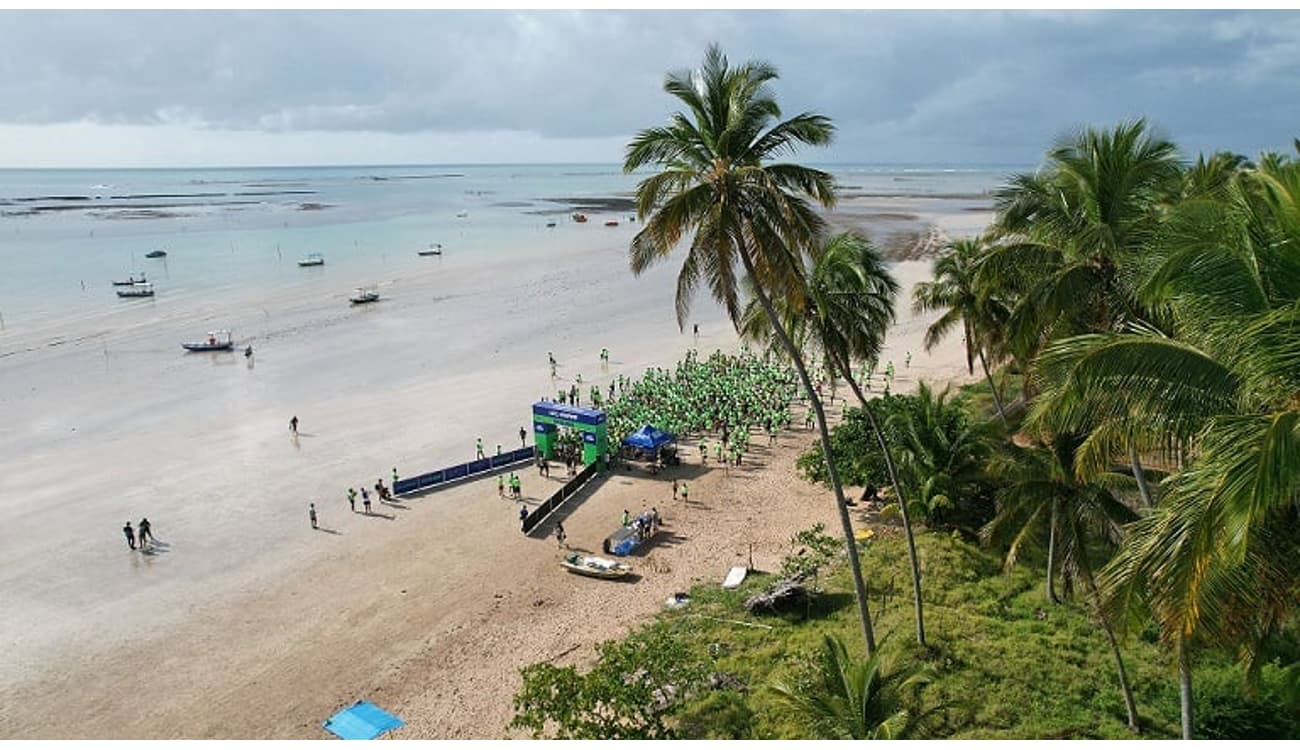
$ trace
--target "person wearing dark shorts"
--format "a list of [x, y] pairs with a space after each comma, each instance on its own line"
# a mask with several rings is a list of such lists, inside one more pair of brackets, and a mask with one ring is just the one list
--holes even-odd
[[123, 528], [123, 532], [127, 540], [129, 546], [131, 550], [136, 550], [136, 545], [135, 532], [128, 520]]
[[153, 542], [153, 536], [151, 530], [151, 525], [147, 518], [142, 518], [137, 527], [137, 534], [139, 542], [139, 546], [143, 549], [146, 542]]
[[557, 540], [557, 546], [561, 548], [565, 546], [566, 537], [566, 533], [562, 523], [557, 522], [555, 532]]

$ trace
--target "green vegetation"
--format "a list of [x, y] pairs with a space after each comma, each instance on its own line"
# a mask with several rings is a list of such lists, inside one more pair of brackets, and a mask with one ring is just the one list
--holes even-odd
[[[664, 88], [688, 107], [665, 127], [642, 131], [629, 147], [625, 168], [662, 167], [638, 187], [638, 212], [649, 220], [631, 244], [631, 267], [637, 274], [690, 238], [678, 285], [679, 321], [697, 284], [704, 281], [745, 336], [778, 347], [795, 368], [820, 429], [820, 445], [799, 461], [804, 474], [834, 489], [849, 562], [807, 609], [754, 627], [736, 626], [742, 597], [767, 583], [760, 575], [737, 593], [702, 587], [687, 613], [665, 614], [652, 628], [710, 676], [698, 682], [676, 677], [667, 701], [662, 683], [648, 732], [693, 737], [867, 737], [913, 732], [945, 737], [1019, 738], [1161, 736], [1300, 738], [1300, 248], [1300, 158], [1266, 152], [1256, 162], [1221, 152], [1184, 165], [1173, 142], [1153, 133], [1143, 120], [1083, 131], [1056, 142], [1039, 171], [1011, 176], [997, 194], [995, 221], [981, 237], [953, 241], [935, 262], [933, 281], [914, 290], [913, 308], [940, 314], [925, 336], [928, 349], [961, 326], [969, 371], [980, 361], [985, 380], [956, 399], [922, 386], [916, 395], [867, 400], [853, 368], [874, 369], [898, 286], [868, 244], [847, 234], [829, 238], [811, 204], [834, 205], [834, 187], [826, 172], [769, 161], [802, 145], [825, 145], [834, 131], [827, 118], [806, 113], [784, 121], [767, 87], [777, 73], [761, 61], [734, 67], [712, 46], [700, 71], [670, 74]], [[890, 486], [903, 522], [902, 540], [885, 535], [866, 553], [872, 589], [868, 590], [842, 487], [843, 481]], [[819, 356], [828, 378], [845, 378], [862, 406], [832, 432], [805, 363]], [[594, 674], [623, 686], [648, 673], [610, 645]], [[874, 633], [908, 629], [895, 587], [900, 574], [911, 583], [915, 641], [898, 638], [878, 651]], [[567, 698], [538, 712], [566, 728], [577, 704]], [[866, 659], [849, 656], [857, 648], [848, 604], [854, 606]], [[913, 533], [912, 518], [926, 522], [928, 533]]]
[[[916, 537], [926, 579], [926, 603], [931, 629], [930, 648], [922, 653], [904, 635], [911, 629], [906, 548], [901, 536], [882, 535], [862, 549], [872, 585], [872, 602], [882, 642], [877, 652], [899, 666], [924, 664], [923, 683], [901, 694], [888, 715], [904, 710], [921, 725], [910, 736], [990, 739], [1131, 738], [1107, 640], [1088, 609], [1075, 601], [1049, 607], [1042, 596], [1042, 557], [1031, 555], [1006, 573], [998, 556], [951, 535], [926, 533]], [[717, 739], [788, 739], [838, 736], [800, 710], [791, 710], [772, 689], [773, 684], [810, 685], [818, 680], [827, 634], [844, 640], [849, 654], [862, 646], [852, 602], [852, 585], [845, 565], [824, 576], [825, 588], [810, 607], [779, 616], [753, 617], [744, 611], [743, 601], [771, 585], [774, 575], [753, 574], [739, 590], [722, 590], [716, 582], [695, 587], [688, 607], [666, 612], [627, 639], [630, 644], [660, 639], [662, 654], [670, 648], [677, 667], [700, 677], [692, 682], [690, 697], [675, 704], [662, 718], [675, 737]], [[1300, 727], [1295, 713], [1284, 710], [1285, 679], [1277, 666], [1262, 670], [1260, 691], [1254, 696], [1240, 689], [1243, 672], [1224, 654], [1200, 661], [1194, 672], [1203, 706], [1195, 727], [1199, 737], [1296, 737]], [[1144, 737], [1165, 738], [1179, 736], [1179, 700], [1171, 661], [1152, 638], [1132, 641], [1124, 652]], [[626, 673], [659, 667], [623, 662]], [[600, 680], [614, 680], [610, 669], [599, 665]]]

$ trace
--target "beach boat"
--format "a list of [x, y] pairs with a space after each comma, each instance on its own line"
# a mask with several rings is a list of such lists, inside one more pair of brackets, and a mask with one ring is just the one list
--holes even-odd
[[614, 579], [623, 577], [632, 572], [632, 567], [628, 564], [594, 556], [572, 553], [560, 562], [561, 566], [573, 573], [586, 576], [605, 579]]
[[136, 283], [131, 286], [116, 290], [116, 293], [119, 298], [141, 298], [154, 296], [154, 290], [151, 283], [142, 281]]
[[426, 249], [417, 251], [417, 255], [422, 256], [442, 256], [442, 245], [438, 243], [431, 243]]
[[124, 281], [112, 281], [112, 286], [134, 286], [148, 283], [144, 273], [140, 273], [138, 278], [133, 274]]
[[572, 220], [578, 223], [583, 223], [587, 222], [587, 218], [584, 214], [580, 213], [576, 213], [572, 214]]
[[369, 289], [362, 287], [357, 287], [349, 298], [351, 303], [355, 305], [375, 302], [379, 300], [380, 296], [376, 289]]
[[319, 253], [311, 253], [296, 262], [300, 267], [323, 266], [325, 262], [323, 256]]
[[151, 259], [162, 258], [167, 256], [167, 252], [162, 250], [155, 250], [145, 254], [145, 257]]
[[604, 225], [607, 227], [617, 227], [620, 223], [616, 220], [607, 220]]
[[198, 342], [185, 342], [180, 345], [187, 351], [231, 351], [234, 345], [232, 335], [228, 329], [209, 332], [206, 340]]
[[468, 218], [470, 213], [466, 210], [460, 210], [456, 215], [457, 218]]

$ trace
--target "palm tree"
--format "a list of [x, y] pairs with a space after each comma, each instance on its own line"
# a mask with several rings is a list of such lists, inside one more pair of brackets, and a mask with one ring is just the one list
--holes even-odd
[[833, 178], [828, 173], [790, 163], [771, 163], [771, 159], [805, 145], [826, 145], [834, 130], [827, 117], [806, 112], [781, 121], [781, 110], [767, 87], [778, 73], [766, 62], [752, 61], [733, 68], [716, 45], [709, 46], [700, 70], [669, 73], [663, 88], [686, 106], [690, 114], [675, 112], [668, 125], [640, 131], [627, 148], [624, 167], [626, 173], [653, 164], [662, 170], [639, 183], [636, 196], [638, 215], [643, 224], [630, 247], [631, 269], [637, 275], [668, 256], [690, 234], [685, 260], [678, 275], [676, 301], [679, 326], [684, 326], [694, 289], [703, 281], [737, 327], [740, 319], [739, 291], [742, 275], [752, 280], [754, 293], [773, 324], [773, 330], [794, 365], [816, 416], [849, 556], [861, 624], [868, 652], [875, 648], [866, 591], [848, 509], [831, 456], [826, 417], [801, 356], [773, 308], [772, 297], [788, 297], [799, 303], [807, 286], [804, 257], [824, 223], [810, 203], [828, 207], [834, 204]]
[[914, 734], [927, 712], [915, 713], [905, 708], [905, 700], [916, 700], [916, 690], [931, 681], [928, 671], [895, 663], [889, 650], [877, 650], [863, 662], [851, 659], [843, 642], [835, 636], [826, 633], [810, 685], [797, 685], [787, 680], [776, 680], [769, 688], [779, 701], [819, 739], [905, 739]]
[[1253, 661], [1262, 643], [1293, 607], [1300, 576], [1293, 562], [1300, 544], [1300, 398], [1300, 226], [1300, 163], [1279, 157], [1260, 159], [1261, 167], [1235, 180], [1222, 200], [1189, 201], [1173, 210], [1139, 288], [1143, 304], [1172, 320], [1175, 337], [1153, 328], [1133, 327], [1119, 333], [1078, 336], [1053, 343], [1040, 359], [1056, 384], [1048, 408], [1061, 428], [1138, 415], [1168, 443], [1187, 447], [1183, 468], [1164, 482], [1165, 496], [1151, 513], [1129, 526], [1123, 545], [1099, 577], [1113, 616], [1151, 610], [1160, 626], [1163, 640], [1176, 651], [1183, 697], [1185, 736], [1191, 736], [1190, 651], [1200, 643], [1231, 644]]
[[1094, 542], [1101, 540], [1113, 545], [1118, 542], [1121, 524], [1133, 521], [1136, 515], [1106, 486], [1125, 480], [1112, 474], [1107, 480], [1089, 483], [1080, 482], [1075, 475], [1073, 464], [1081, 440], [1078, 436], [1060, 435], [1046, 448], [1020, 449], [1010, 445], [1008, 453], [991, 464], [990, 471], [1006, 483], [999, 493], [998, 513], [980, 533], [985, 542], [1003, 544], [1007, 547], [1006, 564], [1008, 568], [1014, 565], [1024, 544], [1041, 537], [1043, 526], [1048, 527], [1047, 598], [1054, 603], [1058, 602], [1053, 586], [1056, 558], [1060, 554], [1062, 570], [1081, 577], [1086, 585], [1115, 660], [1118, 677], [1126, 708], [1129, 729], [1138, 731], [1137, 713], [1123, 660], [1109, 619], [1102, 608], [1089, 551]]
[[1009, 313], [1002, 304], [977, 286], [976, 275], [979, 262], [988, 251], [987, 243], [980, 239], [961, 239], [950, 242], [933, 264], [933, 281], [917, 283], [913, 292], [913, 308], [916, 313], [943, 311], [942, 315], [927, 329], [923, 344], [928, 353], [960, 323], [964, 332], [963, 339], [969, 373], [973, 374], [973, 360], [978, 356], [1000, 418], [1005, 427], [1008, 422], [997, 386], [990, 373], [986, 355], [987, 345], [985, 341], [992, 329], [1004, 324]]
[[[910, 570], [913, 584], [915, 627], [918, 644], [926, 646], [920, 568], [907, 502], [887, 440], [860, 386], [853, 375], [852, 361], [877, 361], [889, 328], [895, 318], [895, 301], [899, 286], [888, 269], [882, 256], [866, 239], [853, 232], [834, 235], [815, 251], [812, 268], [805, 273], [809, 283], [800, 305], [790, 304], [788, 300], [773, 300], [780, 320], [802, 352], [812, 348], [812, 356], [820, 353], [827, 363], [830, 376], [842, 376], [861, 405], [874, 435], [899, 502], [908, 546]], [[771, 344], [773, 326], [760, 302], [752, 296], [742, 316], [741, 333], [748, 339]]]

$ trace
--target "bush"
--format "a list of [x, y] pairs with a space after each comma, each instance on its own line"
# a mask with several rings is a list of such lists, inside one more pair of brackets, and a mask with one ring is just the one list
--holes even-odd
[[1195, 670], [1193, 682], [1194, 710], [1194, 736], [1201, 739], [1240, 740], [1263, 739], [1300, 739], [1300, 721], [1284, 694], [1286, 676], [1283, 670], [1273, 665], [1265, 665], [1261, 671], [1258, 686], [1247, 690], [1242, 669], [1236, 665]]

